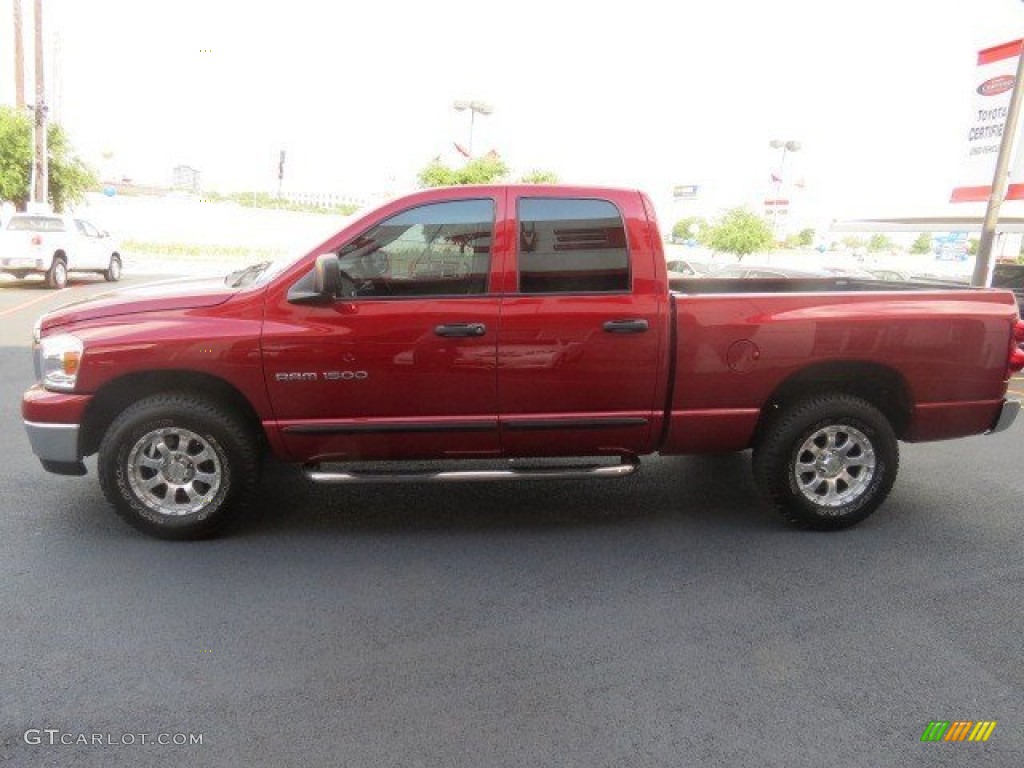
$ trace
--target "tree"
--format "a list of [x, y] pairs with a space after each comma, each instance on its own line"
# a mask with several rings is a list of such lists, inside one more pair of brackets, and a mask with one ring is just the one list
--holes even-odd
[[849, 249], [854, 250], [864, 247], [866, 243], [864, 239], [857, 236], [852, 235], [842, 238], [841, 242]]
[[424, 188], [433, 187], [496, 183], [508, 176], [508, 167], [495, 152], [482, 157], [471, 160], [460, 168], [451, 168], [436, 158], [418, 173], [419, 185]]
[[[0, 199], [12, 201], [19, 210], [24, 210], [29, 199], [30, 182], [33, 154], [33, 122], [28, 113], [8, 107], [0, 107]], [[68, 205], [81, 201], [84, 197], [85, 192], [97, 184], [96, 175], [80, 158], [73, 153], [66, 133], [59, 124], [49, 123], [47, 133], [49, 172], [48, 200], [55, 211], [62, 212]]]
[[973, 239], [973, 238], [968, 241], [968, 254], [972, 256], [977, 256], [978, 251], [980, 242], [978, 239]]
[[672, 238], [675, 240], [687, 241], [697, 239], [700, 233], [706, 226], [706, 222], [700, 217], [693, 216], [678, 220], [674, 225], [672, 231]]
[[932, 248], [932, 236], [928, 233], [921, 233], [912, 244], [909, 251], [913, 254], [926, 254], [930, 252]]
[[799, 233], [797, 237], [800, 246], [805, 247], [809, 247], [813, 245], [815, 239], [816, 233], [813, 228], [804, 228]]
[[774, 237], [770, 227], [764, 218], [744, 208], [735, 208], [728, 211], [716, 222], [707, 229], [703, 238], [704, 243], [714, 251], [732, 253], [740, 259], [749, 254], [764, 250], [772, 245]]
[[530, 184], [557, 184], [560, 178], [552, 171], [535, 169], [525, 175], [519, 180], [523, 183]]
[[871, 252], [878, 252], [890, 250], [893, 248], [893, 243], [887, 236], [881, 233], [875, 233], [870, 239], [868, 243], [868, 250]]

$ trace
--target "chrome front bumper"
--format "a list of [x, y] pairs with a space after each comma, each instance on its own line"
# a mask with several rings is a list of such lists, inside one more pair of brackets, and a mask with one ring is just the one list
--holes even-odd
[[85, 475], [85, 468], [79, 453], [79, 436], [80, 426], [76, 424], [37, 423], [26, 421], [24, 423], [33, 452], [42, 462], [44, 469], [58, 474]]
[[987, 434], [994, 434], [1008, 429], [1014, 422], [1021, 408], [1021, 402], [1017, 400], [1009, 399], [1004, 401], [997, 419], [992, 427]]

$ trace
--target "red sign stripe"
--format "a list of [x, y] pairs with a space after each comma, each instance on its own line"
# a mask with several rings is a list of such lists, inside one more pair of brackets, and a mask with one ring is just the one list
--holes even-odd
[[1014, 41], [1008, 42], [979, 51], [978, 58], [978, 64], [979, 66], [988, 64], [1005, 59], [1015, 57], [1019, 55], [1022, 49], [1023, 40], [1018, 39]]
[[[953, 190], [950, 202], [987, 202], [991, 191], [991, 185], [983, 185], [985, 186], [958, 187]], [[1008, 200], [1024, 200], [1024, 183], [1010, 184], [1005, 199]]]

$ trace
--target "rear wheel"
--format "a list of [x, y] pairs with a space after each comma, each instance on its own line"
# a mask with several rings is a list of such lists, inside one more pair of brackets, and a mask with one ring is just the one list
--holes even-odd
[[879, 507], [891, 491], [898, 469], [898, 443], [890, 423], [880, 411], [865, 400], [844, 393], [810, 398], [790, 406], [769, 425], [754, 452], [753, 469], [758, 486], [783, 516], [793, 523], [818, 530], [835, 530], [851, 526], [866, 518]]
[[190, 394], [172, 393], [148, 397], [127, 408], [110, 425], [101, 443], [99, 454], [99, 477], [103, 491], [120, 516], [134, 526], [156, 537], [178, 539], [204, 538], [218, 533], [231, 521], [253, 493], [259, 476], [258, 440], [231, 411]]
[[106, 281], [111, 282], [115, 282], [119, 280], [121, 276], [122, 266], [120, 258], [117, 254], [112, 254], [110, 260], [108, 268], [104, 271], [103, 275]]
[[55, 256], [50, 268], [46, 273], [45, 280], [46, 286], [52, 289], [62, 289], [67, 286], [68, 278], [67, 266], [64, 258], [60, 256]]

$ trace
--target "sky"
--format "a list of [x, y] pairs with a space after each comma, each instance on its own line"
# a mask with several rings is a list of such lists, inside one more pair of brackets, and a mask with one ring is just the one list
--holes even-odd
[[[640, 187], [676, 213], [758, 201], [772, 194], [770, 178], [781, 158], [767, 143], [776, 138], [800, 141], [801, 150], [786, 157], [785, 180], [803, 180], [802, 203], [817, 216], [839, 218], [942, 206], [955, 185], [964, 154], [977, 50], [1024, 36], [1024, 3], [1019, 0], [867, 0], [843, 4], [810, 0], [692, 0], [570, 3], [528, 0], [505, 4], [470, 2], [291, 2], [46, 0], [47, 32], [60, 38], [59, 115], [81, 155], [106, 172], [165, 185], [179, 162], [199, 168], [208, 189], [275, 189], [278, 151], [287, 150], [285, 187], [297, 191], [332, 191], [366, 197], [408, 190], [418, 170], [437, 155], [455, 162], [454, 142], [469, 144], [469, 116], [451, 108], [454, 100], [480, 99], [494, 106], [493, 114], [475, 120], [474, 151], [497, 150], [518, 174], [536, 168], [553, 170], [565, 182]], [[0, 0], [0, 102], [13, 103], [10, 20], [12, 0]], [[671, 203], [671, 188], [683, 184], [701, 185], [697, 203]], [[31, 30], [31, 0], [23, 0], [27, 31]]]

